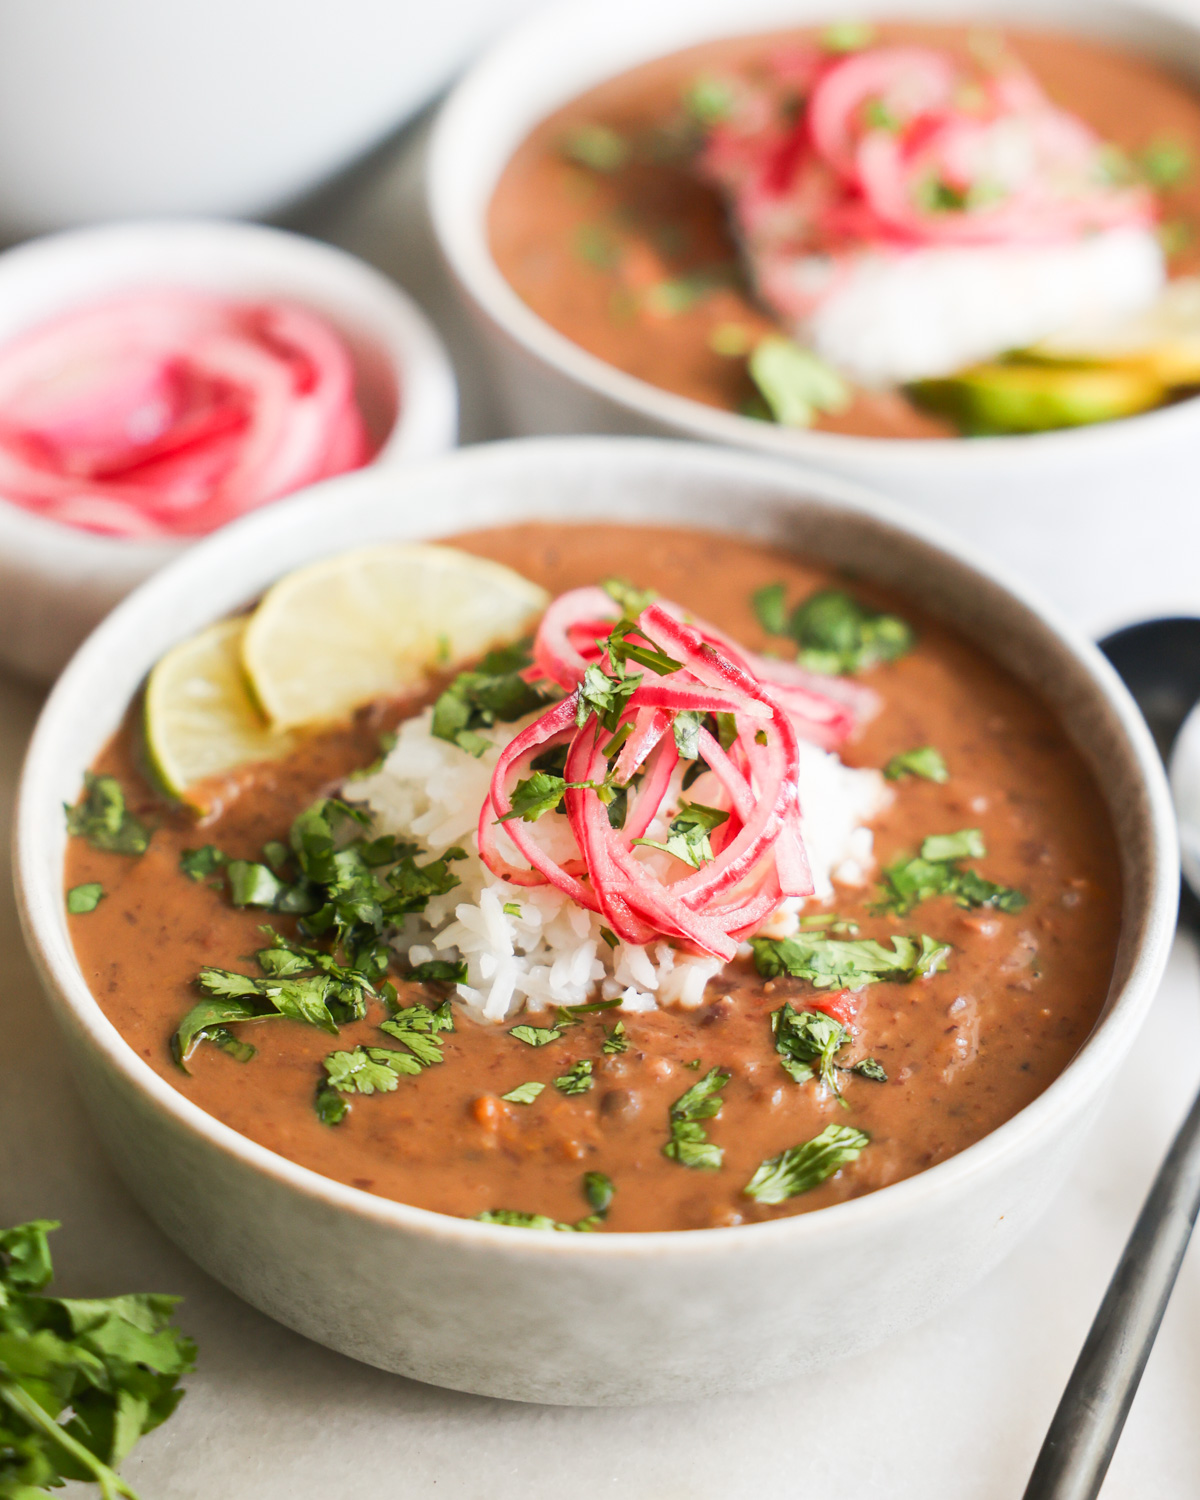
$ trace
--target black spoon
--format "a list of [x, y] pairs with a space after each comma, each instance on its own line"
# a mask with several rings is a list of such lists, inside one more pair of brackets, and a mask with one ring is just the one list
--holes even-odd
[[[1095, 1500], [1109, 1467], [1174, 1286], [1200, 1207], [1200, 1097], [1196, 1098], [1155, 1179], [1058, 1406], [1025, 1491], [1024, 1500]], [[1113, 633], [1100, 643], [1145, 716], [1161, 755], [1167, 763], [1185, 718], [1200, 699], [1200, 619], [1183, 617], [1147, 621]], [[1181, 892], [1180, 923], [1200, 935], [1200, 902], [1185, 882]]]

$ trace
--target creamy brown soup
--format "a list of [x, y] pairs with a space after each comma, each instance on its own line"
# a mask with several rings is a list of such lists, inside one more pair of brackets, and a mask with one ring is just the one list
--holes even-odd
[[[522, 299], [550, 325], [599, 359], [665, 390], [721, 409], [758, 415], [758, 401], [743, 359], [713, 352], [714, 333], [729, 324], [746, 329], [752, 341], [776, 326], [748, 289], [720, 196], [682, 160], [650, 160], [648, 150], [615, 171], [592, 171], [568, 159], [562, 145], [578, 127], [602, 125], [631, 140], [650, 140], [679, 122], [686, 88], [707, 74], [750, 69], [784, 45], [820, 37], [813, 29], [710, 42], [643, 65], [588, 91], [542, 122], [517, 149], [498, 182], [489, 210], [489, 240], [497, 266]], [[1050, 98], [1134, 158], [1163, 139], [1185, 146], [1192, 162], [1200, 161], [1200, 99], [1193, 87], [1142, 56], [1071, 36], [1006, 28], [1003, 42], [1040, 81]], [[912, 404], [900, 390], [857, 390], [847, 411], [817, 416], [817, 428], [854, 435], [911, 438], [953, 437], [954, 427]], [[1192, 170], [1160, 196], [1171, 275], [1193, 273], [1200, 264], [1200, 172]], [[968, 59], [974, 31], [962, 26], [884, 22], [873, 28], [876, 42], [928, 45]], [[698, 275], [712, 279], [711, 288], [693, 298], [681, 291]]]
[[[212, 1045], [200, 1046], [183, 1073], [168, 1050], [171, 1035], [197, 999], [194, 978], [203, 965], [250, 970], [261, 922], [294, 927], [289, 918], [234, 908], [219, 883], [196, 882], [180, 872], [180, 852], [211, 842], [232, 856], [257, 859], [266, 840], [285, 839], [292, 819], [316, 797], [377, 755], [379, 732], [418, 705], [379, 704], [341, 728], [316, 734], [284, 762], [248, 767], [224, 788], [222, 806], [198, 827], [193, 816], [157, 795], [141, 772], [136, 715], [99, 758], [96, 769], [120, 777], [135, 810], [155, 826], [148, 850], [139, 859], [97, 851], [80, 837], [69, 840], [66, 887], [99, 881], [107, 894], [94, 911], [69, 918], [76, 954], [97, 1000], [128, 1042], [170, 1085], [236, 1131], [340, 1183], [455, 1216], [504, 1208], [574, 1222], [589, 1211], [580, 1189], [584, 1172], [600, 1171], [616, 1186], [605, 1230], [626, 1231], [724, 1226], [821, 1208], [901, 1180], [956, 1154], [1034, 1100], [1063, 1069], [1092, 1028], [1106, 995], [1118, 936], [1120, 887], [1114, 837], [1096, 785], [1047, 708], [969, 643], [902, 602], [856, 582], [849, 585], [865, 601], [900, 610], [919, 637], [909, 654], [861, 675], [882, 695], [882, 710], [841, 753], [854, 766], [884, 766], [898, 752], [935, 745], [950, 772], [947, 782], [906, 778], [874, 829], [880, 868], [929, 836], [971, 826], [982, 830], [987, 857], [977, 862], [986, 878], [1019, 889], [1029, 902], [1021, 911], [964, 910], [945, 897], [925, 901], [906, 916], [874, 914], [879, 888], [837, 890], [837, 916], [858, 924], [863, 937], [922, 932], [953, 945], [945, 971], [907, 984], [877, 983], [864, 991], [856, 1035], [840, 1062], [873, 1056], [887, 1074], [886, 1082], [843, 1073], [843, 1104], [813, 1082], [798, 1084], [782, 1068], [771, 1037], [770, 1011], [814, 1001], [810, 985], [788, 977], [764, 981], [748, 962], [735, 961], [711, 984], [700, 1009], [620, 1016], [630, 1045], [617, 1055], [603, 1052], [618, 1011], [584, 1017], [552, 1044], [532, 1049], [509, 1035], [515, 1019], [548, 1026], [553, 1012], [482, 1025], [455, 1006], [455, 1029], [444, 1036], [444, 1062], [402, 1079], [394, 1093], [353, 1098], [346, 1118], [334, 1128], [313, 1110], [322, 1060], [332, 1049], [382, 1043], [379, 1007], [335, 1038], [299, 1022], [275, 1019], [240, 1027], [258, 1052], [243, 1063]], [[784, 580], [792, 598], [846, 583], [819, 566], [729, 536], [675, 529], [531, 524], [466, 534], [455, 545], [504, 562], [556, 593], [619, 573], [697, 610], [751, 648], [769, 645], [750, 606], [751, 593]], [[832, 1124], [851, 1125], [870, 1134], [863, 1154], [816, 1189], [772, 1208], [756, 1203], [742, 1191], [758, 1164]], [[711, 1140], [725, 1150], [718, 1172], [690, 1169], [663, 1155], [670, 1105], [709, 1068], [731, 1073], [720, 1115], [705, 1122]], [[570, 1097], [552, 1085], [579, 1059], [592, 1059], [595, 1086]], [[439, 1004], [446, 988], [398, 984], [402, 1003]], [[548, 1085], [533, 1105], [507, 1104], [499, 1097], [527, 1080]]]

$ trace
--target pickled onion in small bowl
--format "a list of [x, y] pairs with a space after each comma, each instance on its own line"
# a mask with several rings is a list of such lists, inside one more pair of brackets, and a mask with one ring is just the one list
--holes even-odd
[[145, 538], [200, 535], [308, 484], [364, 466], [374, 452], [356, 399], [354, 362], [342, 338], [321, 316], [287, 300], [238, 301], [190, 290], [161, 289], [118, 296], [40, 324], [0, 348], [0, 497], [49, 519], [111, 536]]

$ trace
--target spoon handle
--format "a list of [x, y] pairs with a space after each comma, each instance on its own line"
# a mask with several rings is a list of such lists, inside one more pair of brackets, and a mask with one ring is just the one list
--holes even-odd
[[1155, 1179], [1058, 1406], [1024, 1494], [1024, 1500], [1095, 1500], [1110, 1464], [1176, 1280], [1200, 1207], [1200, 1096], [1193, 1105]]

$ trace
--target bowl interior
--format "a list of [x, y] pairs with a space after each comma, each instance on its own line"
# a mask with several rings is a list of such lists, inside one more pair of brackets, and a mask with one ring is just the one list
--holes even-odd
[[1075, 1063], [1039, 1100], [994, 1134], [933, 1171], [944, 1175], [967, 1169], [1023, 1127], [1033, 1128], [1088, 1054], [1102, 1072], [1127, 1045], [1153, 990], [1146, 980], [1160, 969], [1173, 928], [1178, 872], [1169, 797], [1156, 753], [1136, 709], [1100, 653], [934, 530], [836, 479], [813, 479], [770, 460], [664, 441], [561, 439], [516, 442], [471, 449], [402, 474], [377, 469], [346, 476], [250, 517], [197, 546], [131, 596], [88, 638], [48, 700], [30, 748], [20, 794], [17, 840], [18, 879], [30, 936], [61, 997], [98, 1046], [167, 1108], [209, 1131], [215, 1123], [170, 1088], [120, 1039], [91, 996], [70, 946], [61, 891], [65, 835], [62, 805], [77, 797], [83, 771], [119, 724], [151, 664], [173, 643], [253, 599], [280, 574], [324, 554], [385, 539], [419, 539], [523, 519], [665, 523], [730, 531], [842, 565], [909, 595], [987, 650], [1053, 707], [1098, 779], [1117, 831], [1123, 864], [1124, 908], [1120, 946], [1105, 1015]]
[[[1200, 405], [1195, 398], [1117, 422], [1015, 437], [913, 442], [775, 427], [687, 399], [624, 372], [578, 346], [541, 319], [513, 290], [490, 255], [486, 215], [497, 181], [514, 150], [540, 121], [587, 89], [632, 67], [704, 41], [819, 23], [845, 15], [832, 0], [655, 0], [583, 0], [577, 4], [542, 11], [490, 51], [451, 95], [438, 120], [431, 146], [428, 177], [431, 213], [443, 252], [471, 299], [515, 342], [572, 381], [599, 392], [643, 423], [625, 430], [665, 430], [833, 464], [874, 483], [909, 485], [918, 475], [971, 475], [981, 463], [1023, 474], [1034, 461], [1044, 471], [1070, 473], [1083, 444], [1121, 451], [1155, 428], [1163, 438], [1190, 432], [1200, 417]], [[1121, 0], [1100, 0], [1082, 9], [1069, 0], [879, 0], [863, 10], [868, 17], [953, 21], [1071, 31], [1138, 51], [1195, 81], [1200, 81], [1200, 28], [1165, 10]]]

